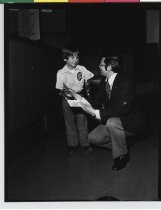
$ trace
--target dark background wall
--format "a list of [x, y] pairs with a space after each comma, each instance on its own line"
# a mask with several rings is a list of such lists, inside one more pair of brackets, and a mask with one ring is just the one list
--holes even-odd
[[[54, 91], [57, 70], [64, 65], [61, 59], [60, 50], [64, 43], [71, 41], [77, 44], [80, 49], [80, 54], [81, 58], [80, 62], [96, 74], [98, 73], [98, 65], [101, 54], [117, 54], [121, 55], [122, 61], [122, 70], [132, 76], [136, 83], [138, 94], [156, 92], [158, 87], [159, 50], [159, 40], [153, 40], [153, 33], [146, 28], [154, 27], [153, 14], [149, 14], [149, 10], [155, 13], [160, 11], [160, 5], [142, 4], [117, 4], [105, 6], [105, 4], [74, 4], [67, 6], [66, 4], [44, 5], [33, 6], [18, 4], [19, 5], [6, 7], [6, 20], [8, 27], [5, 32], [7, 37], [6, 41], [7, 61], [6, 69], [7, 99], [7, 123], [8, 133], [16, 132], [36, 121], [44, 118], [51, 111], [52, 107], [57, 105], [57, 100], [52, 100], [57, 98], [55, 90]], [[19, 36], [18, 27], [19, 20], [18, 11], [22, 9], [34, 9], [39, 9], [40, 33], [40, 40], [34, 41], [28, 40]], [[155, 18], [156, 27], [159, 24], [159, 19]]]

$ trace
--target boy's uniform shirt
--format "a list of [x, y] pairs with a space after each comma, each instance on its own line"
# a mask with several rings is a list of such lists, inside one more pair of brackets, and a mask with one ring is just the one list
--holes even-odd
[[72, 70], [70, 70], [66, 65], [60, 70], [59, 70], [57, 74], [56, 89], [63, 90], [63, 83], [69, 88], [76, 92], [77, 93], [81, 92], [83, 89], [84, 81], [86, 81], [93, 77], [94, 75], [93, 73], [87, 70], [84, 66], [78, 65]]

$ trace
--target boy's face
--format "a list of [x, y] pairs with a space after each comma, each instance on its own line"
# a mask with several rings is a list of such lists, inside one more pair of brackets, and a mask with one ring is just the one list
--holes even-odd
[[101, 60], [99, 67], [100, 69], [100, 73], [102, 76], [109, 77], [110, 76], [111, 68], [112, 70], [111, 65], [108, 65], [108, 67], [105, 63], [105, 59], [104, 56]]
[[68, 59], [64, 59], [68, 67], [68, 68], [72, 69], [76, 67], [78, 65], [79, 61], [79, 59], [78, 52], [74, 52], [76, 53], [73, 53], [73, 55], [69, 56]]

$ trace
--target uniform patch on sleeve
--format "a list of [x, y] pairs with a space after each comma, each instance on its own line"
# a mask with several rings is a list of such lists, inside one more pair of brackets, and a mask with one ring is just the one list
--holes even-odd
[[78, 81], [80, 81], [82, 78], [82, 74], [83, 73], [79, 72], [78, 71], [77, 76]]

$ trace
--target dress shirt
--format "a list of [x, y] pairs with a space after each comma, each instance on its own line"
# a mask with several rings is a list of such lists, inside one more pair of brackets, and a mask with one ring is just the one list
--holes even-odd
[[112, 89], [113, 83], [117, 74], [118, 73], [114, 73], [109, 79], [107, 78], [106, 77], [106, 82], [108, 80], [110, 87], [111, 91]]
[[[107, 82], [107, 79], [110, 85], [110, 90], [112, 90], [113, 84], [114, 81], [117, 74], [118, 73], [115, 73], [113, 74], [112, 75], [109, 79], [107, 77], [106, 80]], [[101, 119], [100, 116], [100, 110], [94, 110], [94, 114], [97, 120], [98, 118], [100, 120]]]

